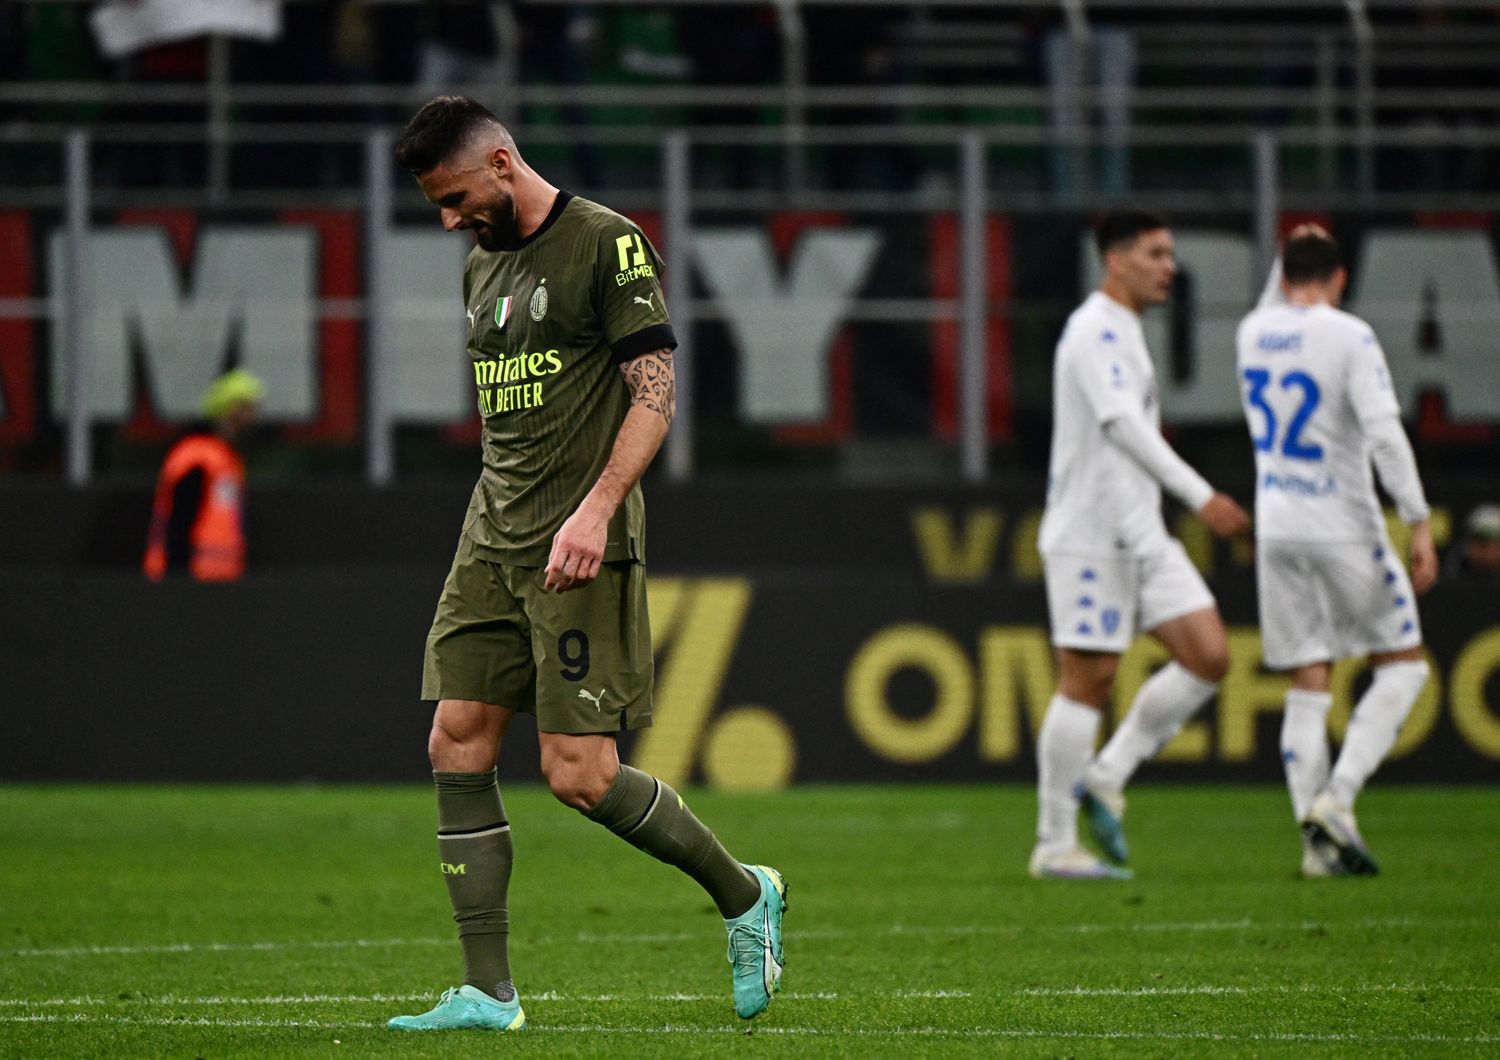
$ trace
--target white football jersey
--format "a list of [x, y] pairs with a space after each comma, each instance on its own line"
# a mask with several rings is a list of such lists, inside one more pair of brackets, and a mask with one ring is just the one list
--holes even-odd
[[1326, 304], [1308, 307], [1283, 304], [1256, 309], [1242, 321], [1237, 333], [1238, 378], [1256, 458], [1256, 533], [1259, 538], [1310, 541], [1378, 541], [1383, 537], [1384, 517], [1375, 490], [1365, 425], [1400, 412], [1384, 355], [1370, 327], [1358, 318]]
[[1046, 506], [1039, 537], [1040, 551], [1106, 555], [1123, 549], [1141, 555], [1164, 545], [1168, 536], [1161, 515], [1161, 490], [1156, 480], [1103, 434], [1103, 424], [1124, 413], [1143, 413], [1153, 426], [1159, 426], [1160, 412], [1154, 368], [1137, 314], [1097, 290], [1071, 314], [1057, 346], [1053, 377], [1054, 418]]

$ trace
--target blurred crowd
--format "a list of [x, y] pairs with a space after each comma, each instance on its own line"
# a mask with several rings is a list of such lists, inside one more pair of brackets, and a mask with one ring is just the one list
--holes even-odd
[[[1054, 148], [1044, 163], [1051, 186], [1064, 191], [1084, 183], [1114, 194], [1130, 191], [1128, 136], [1137, 88], [1207, 85], [1313, 90], [1314, 74], [1296, 47], [1318, 32], [1347, 37], [1348, 15], [1337, 3], [1277, 8], [1270, 14], [1246, 5], [1181, 4], [1089, 9], [1087, 33], [1063, 19], [1063, 5], [798, 5], [796, 33], [789, 37], [784, 4], [608, 5], [440, 0], [395, 4], [342, 0], [314, 3], [237, 0], [276, 9], [280, 30], [272, 39], [233, 39], [227, 68], [233, 84], [406, 85], [436, 93], [457, 85], [615, 86], [624, 90], [619, 106], [537, 106], [505, 116], [529, 123], [749, 125], [782, 120], [776, 107], [726, 103], [663, 110], [625, 107], [631, 86], [775, 86], [787, 77], [786, 40], [800, 40], [810, 86], [1026, 86], [1045, 90], [1040, 107], [853, 106], [810, 111], [814, 124], [1029, 123], [1048, 126], [1058, 143], [1083, 127], [1099, 146], [1089, 157]], [[176, 0], [113, 0], [99, 5], [0, 0], [0, 67], [9, 81], [106, 81], [143, 84], [207, 82], [211, 50], [203, 36], [160, 43], [112, 58], [99, 48], [99, 9], [172, 3]], [[1421, 190], [1479, 189], [1500, 179], [1495, 150], [1481, 143], [1392, 153], [1382, 163], [1382, 187]], [[1234, 43], [1237, 24], [1263, 26], [1272, 21], [1287, 28], [1286, 45], [1265, 44], [1260, 62], [1249, 64], [1151, 63], [1143, 44], [1190, 25]], [[1378, 41], [1407, 45], [1428, 35], [1473, 29], [1478, 48], [1500, 38], [1500, 7], [1424, 3], [1374, 9]], [[12, 104], [0, 110], [0, 120], [201, 122], [204, 108], [190, 105]], [[823, 177], [831, 188], [871, 186], [900, 191], [920, 183], [921, 167], [909, 151], [847, 151], [833, 157]], [[1494, 63], [1464, 61], [1380, 67], [1380, 88], [1438, 93], [1492, 88]], [[400, 122], [410, 107], [368, 103], [349, 106], [238, 106], [235, 122]], [[1495, 127], [1495, 107], [1444, 105], [1429, 111], [1413, 106], [1375, 116], [1384, 125], [1437, 136]], [[122, 176], [131, 183], [191, 183], [191, 153], [173, 164], [159, 159]], [[357, 180], [357, 157], [324, 152], [320, 184]], [[756, 157], [743, 149], [724, 161], [729, 184], [756, 184]], [[574, 158], [581, 187], [603, 181], [601, 152], [579, 147]], [[1304, 121], [1297, 108], [1273, 106], [1257, 117], [1272, 126]], [[1227, 119], [1209, 108], [1188, 108], [1174, 120], [1207, 124]], [[1347, 89], [1356, 76], [1343, 52], [1336, 82]], [[1077, 88], [1098, 90], [1097, 106], [1082, 106]], [[486, 100], [505, 111], [504, 98]], [[1154, 111], [1152, 121], [1175, 119]]]

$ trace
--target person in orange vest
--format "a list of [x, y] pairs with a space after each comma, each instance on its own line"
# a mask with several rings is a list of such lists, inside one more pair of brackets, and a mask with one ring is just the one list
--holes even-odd
[[243, 460], [236, 447], [257, 419], [265, 389], [258, 377], [237, 368], [214, 380], [200, 402], [204, 420], [181, 438], [168, 453], [158, 477], [143, 569], [149, 580], [158, 581], [167, 575], [185, 573], [199, 581], [226, 581], [239, 579], [244, 573], [245, 551], [242, 511], [245, 477]]

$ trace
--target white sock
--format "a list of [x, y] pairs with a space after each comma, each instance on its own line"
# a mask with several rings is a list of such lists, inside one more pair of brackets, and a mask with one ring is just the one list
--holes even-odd
[[1387, 755], [1397, 739], [1401, 727], [1428, 680], [1429, 668], [1425, 661], [1392, 662], [1375, 669], [1373, 681], [1354, 710], [1328, 789], [1335, 801], [1342, 806], [1351, 807], [1365, 784]]
[[1077, 821], [1078, 799], [1074, 792], [1092, 755], [1101, 718], [1101, 711], [1056, 693], [1051, 698], [1037, 741], [1039, 813], [1037, 831], [1037, 845], [1050, 851], [1070, 848], [1077, 844]]
[[1123, 722], [1086, 772], [1090, 783], [1114, 792], [1120, 791], [1143, 761], [1156, 755], [1180, 730], [1184, 724], [1214, 693], [1216, 685], [1200, 678], [1174, 661], [1161, 668], [1141, 686]]
[[1286, 697], [1280, 741], [1281, 756], [1295, 819], [1300, 823], [1314, 799], [1327, 782], [1329, 771], [1329, 751], [1325, 723], [1333, 700], [1332, 694], [1291, 689]]

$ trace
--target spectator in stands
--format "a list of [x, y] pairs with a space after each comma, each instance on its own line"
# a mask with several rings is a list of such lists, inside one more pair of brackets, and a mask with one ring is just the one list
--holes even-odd
[[[889, 5], [806, 7], [802, 16], [805, 27], [808, 79], [818, 86], [893, 88], [905, 83], [911, 74], [896, 45], [912, 18], [910, 11]], [[919, 157], [907, 146], [898, 143], [840, 144], [826, 149], [825, 169], [829, 189], [908, 190], [918, 185], [922, 172]], [[867, 106], [815, 108], [810, 116], [812, 124], [890, 126], [902, 122], [901, 108], [885, 104]]]
[[[1129, 138], [1131, 95], [1136, 81], [1137, 51], [1133, 31], [1123, 26], [1090, 25], [1078, 27], [1063, 25], [1053, 28], [1046, 38], [1043, 57], [1048, 79], [1050, 122], [1054, 140], [1051, 156], [1052, 186], [1056, 194], [1084, 193], [1095, 190], [1109, 196], [1123, 196], [1129, 192]], [[1097, 121], [1101, 141], [1096, 186], [1090, 180], [1089, 127]], [[1096, 114], [1083, 100], [1089, 88], [1097, 91], [1098, 106]]]
[[1500, 504], [1482, 504], [1472, 510], [1464, 521], [1461, 537], [1450, 549], [1445, 564], [1447, 574], [1460, 579], [1500, 583]]
[[[692, 64], [693, 82], [700, 86], [724, 87], [765, 85], [770, 78], [779, 78], [782, 69], [775, 8], [769, 4], [687, 7], [678, 14], [678, 37]], [[707, 154], [723, 166], [725, 185], [739, 190], [756, 186], [759, 156], [763, 154], [747, 142], [709, 149]], [[691, 118], [694, 125], [752, 126], [760, 122], [760, 108], [746, 105], [708, 104], [693, 109]]]
[[501, 94], [518, 79], [513, 58], [515, 51], [515, 16], [510, 3], [474, 3], [451, 0], [428, 0], [425, 39], [419, 44], [417, 86], [427, 90], [447, 90], [453, 86], [491, 85]]
[[198, 581], [236, 580], [243, 575], [245, 559], [242, 501], [245, 478], [243, 459], [237, 448], [256, 421], [264, 393], [264, 383], [248, 372], [237, 368], [216, 379], [205, 392], [201, 407], [205, 422], [193, 426], [169, 451], [158, 478], [143, 568], [149, 580], [158, 581], [168, 574], [186, 574]]
[[[525, 5], [520, 12], [522, 36], [520, 61], [522, 81], [527, 84], [551, 84], [571, 88], [581, 87], [590, 81], [591, 53], [599, 36], [599, 16], [585, 4], [550, 5]], [[605, 159], [599, 146], [581, 134], [569, 151], [573, 172], [569, 178], [573, 187], [598, 188], [604, 184]], [[557, 108], [564, 125], [583, 130], [591, 123], [587, 109], [574, 102]], [[556, 121], [547, 107], [528, 107], [523, 119], [529, 124], [546, 124]]]

